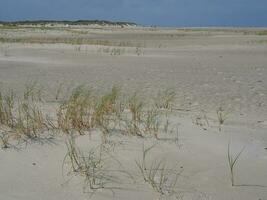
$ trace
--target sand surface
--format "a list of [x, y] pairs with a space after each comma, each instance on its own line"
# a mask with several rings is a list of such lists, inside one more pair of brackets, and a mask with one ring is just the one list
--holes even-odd
[[[199, 29], [187, 30], [144, 28], [138, 28], [72, 29], [35, 29], [31, 28], [13, 29], [0, 29], [0, 37], [6, 41], [0, 44], [0, 86], [3, 91], [6, 87], [13, 88], [20, 94], [27, 83], [36, 81], [44, 88], [46, 101], [44, 103], [48, 112], [55, 113], [52, 100], [59, 85], [64, 84], [65, 88], [77, 86], [83, 84], [103, 92], [118, 84], [126, 94], [138, 90], [144, 97], [148, 98], [160, 90], [171, 88], [177, 92], [176, 108], [171, 115], [172, 124], [177, 127], [179, 134], [161, 134], [160, 139], [131, 137], [114, 134], [109, 137], [108, 152], [120, 161], [121, 165], [113, 164], [110, 169], [118, 181], [114, 190], [99, 190], [92, 197], [83, 191], [83, 178], [77, 175], [68, 175], [62, 164], [67, 151], [63, 134], [35, 141], [19, 142], [14, 141], [15, 147], [0, 151], [0, 199], [11, 200], [62, 199], [66, 200], [99, 199], [171, 199], [196, 200], [200, 199], [229, 200], [267, 200], [267, 35], [256, 35], [256, 30], [226, 29]], [[136, 167], [135, 160], [141, 159], [143, 145], [148, 146], [155, 145], [148, 158], [165, 159], [168, 164], [181, 171], [175, 190], [175, 196], [160, 195], [144, 182]], [[227, 154], [229, 140], [234, 155], [244, 148], [235, 170], [236, 186], [231, 186]], [[77, 145], [86, 149], [101, 142], [98, 132], [94, 132], [91, 138], [87, 135], [77, 137]], [[229, 116], [219, 132], [216, 110], [221, 106], [228, 110]], [[195, 120], [202, 116], [207, 117], [209, 123], [202, 126], [196, 125]], [[134, 177], [134, 182], [123, 173], [113, 172], [119, 169], [127, 171]], [[74, 38], [81, 38], [82, 44], [66, 44]], [[55, 42], [65, 40], [65, 44]]]

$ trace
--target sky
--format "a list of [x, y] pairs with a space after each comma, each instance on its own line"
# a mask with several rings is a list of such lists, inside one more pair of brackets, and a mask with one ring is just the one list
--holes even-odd
[[124, 21], [136, 22], [141, 25], [150, 25], [170, 27], [196, 27], [219, 26], [257, 27], [267, 27], [267, 0], [0, 0], [0, 21], [33, 20], [76, 20], [80, 19], [99, 20]]

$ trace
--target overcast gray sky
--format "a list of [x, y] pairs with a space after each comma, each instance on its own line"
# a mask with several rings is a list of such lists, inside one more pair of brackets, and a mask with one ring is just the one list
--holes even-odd
[[131, 21], [139, 24], [146, 25], [173, 26], [263, 26], [267, 27], [267, 0], [0, 0], [0, 21], [28, 20], [51, 19], [57, 20], [98, 19], [117, 21]]

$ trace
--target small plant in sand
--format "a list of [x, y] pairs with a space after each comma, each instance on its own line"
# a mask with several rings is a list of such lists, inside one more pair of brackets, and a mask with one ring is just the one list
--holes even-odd
[[238, 160], [244, 150], [244, 147], [238, 154], [234, 155], [231, 153], [230, 144], [229, 142], [228, 144], [228, 150], [227, 154], [228, 164], [230, 169], [230, 173], [231, 185], [234, 186], [235, 186], [235, 172], [234, 170]]
[[210, 126], [209, 123], [208, 118], [205, 112], [205, 111], [202, 110], [201, 113], [197, 114], [196, 116], [192, 117], [192, 120], [193, 124], [194, 124], [201, 127], [204, 130], [208, 130], [206, 129]]
[[142, 51], [140, 47], [136, 47], [135, 52], [136, 55], [140, 56], [142, 53]]
[[168, 90], [165, 90], [161, 92], [159, 92], [155, 100], [155, 106], [160, 109], [172, 109], [174, 103], [176, 98], [176, 94], [174, 90], [170, 89], [166, 89]]
[[174, 194], [175, 193], [175, 189], [178, 179], [182, 172], [182, 171], [178, 172], [174, 169], [168, 169], [166, 163], [164, 159], [158, 160], [160, 159], [154, 159], [151, 164], [147, 165], [147, 156], [149, 152], [154, 146], [154, 145], [146, 149], [144, 145], [143, 146], [142, 157], [142, 161], [136, 161], [137, 168], [138, 168], [143, 178], [143, 180], [151, 186], [153, 190], [162, 196], [169, 196]]
[[98, 49], [98, 53], [103, 53], [101, 52], [108, 54], [109, 54], [111, 50], [110, 51], [110, 47], [105, 47], [107, 48], [100, 48]]
[[108, 173], [109, 171], [107, 167], [108, 166], [106, 162], [108, 159], [101, 145], [95, 148], [91, 148], [90, 151], [85, 154], [78, 148], [75, 142], [75, 139], [72, 133], [69, 133], [70, 136], [66, 143], [67, 149], [67, 153], [63, 161], [63, 168], [69, 162], [71, 166], [71, 170], [69, 173], [74, 172], [72, 173], [77, 173], [83, 177], [84, 177], [84, 191], [88, 191], [92, 193], [99, 189], [108, 189], [113, 190], [108, 185], [112, 183], [116, 183], [118, 180], [114, 177]]
[[229, 112], [227, 112], [227, 111], [223, 109], [224, 108], [220, 106], [217, 111], [216, 111], [219, 124], [219, 131], [221, 131], [221, 127], [225, 122], [225, 121], [227, 118], [229, 114]]
[[144, 118], [144, 124], [145, 130], [143, 131], [153, 135], [157, 138], [158, 138], [158, 134], [160, 126], [159, 115], [159, 113], [157, 109], [153, 108], [145, 111]]
[[1, 148], [5, 149], [9, 147], [9, 143], [10, 135], [8, 132], [2, 131], [1, 133], [0, 131], [0, 136]]
[[65, 84], [61, 83], [60, 83], [57, 89], [56, 88], [55, 100], [58, 101], [61, 95], [63, 90], [63, 85]]
[[12, 90], [7, 94], [2, 94], [0, 91], [0, 124], [5, 125], [11, 128], [13, 128], [15, 123], [15, 117], [13, 113], [14, 107], [14, 103], [15, 96], [13, 91]]
[[80, 150], [76, 147], [75, 138], [75, 137], [73, 133], [71, 133], [70, 132], [69, 137], [66, 142], [67, 152], [66, 156], [64, 157], [63, 166], [67, 160], [68, 158], [71, 165], [71, 170], [74, 172], [78, 172], [81, 167], [82, 167], [80, 161], [80, 156], [79, 158], [80, 152], [79, 152]]
[[127, 105], [127, 107], [129, 111], [128, 115], [124, 115], [124, 118], [122, 118], [123, 123], [124, 121], [125, 127], [124, 131], [129, 134], [132, 135], [143, 137], [147, 135], [152, 135], [158, 138], [158, 134], [161, 126], [160, 119], [161, 114], [158, 109], [152, 106], [147, 105], [138, 95], [136, 92], [129, 98]]
[[113, 48], [111, 51], [110, 55], [116, 56], [121, 55], [125, 53], [125, 49], [119, 48]]
[[34, 83], [27, 84], [25, 87], [24, 94], [23, 94], [25, 102], [26, 101], [30, 100], [33, 101], [42, 101], [42, 90], [41, 86], [38, 85], [37, 82], [32, 82]]

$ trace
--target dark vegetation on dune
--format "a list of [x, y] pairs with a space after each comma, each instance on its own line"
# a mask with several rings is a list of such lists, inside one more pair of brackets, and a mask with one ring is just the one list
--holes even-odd
[[13, 26], [22, 25], [45, 25], [54, 24], [73, 25], [90, 25], [94, 24], [101, 25], [114, 25], [118, 26], [131, 25], [137, 25], [136, 23], [130, 22], [115, 22], [104, 20], [79, 20], [75, 21], [67, 20], [59, 20], [61, 21], [55, 20], [27, 20], [23, 21], [9, 21], [11, 22], [5, 21], [0, 21], [0, 24]]

